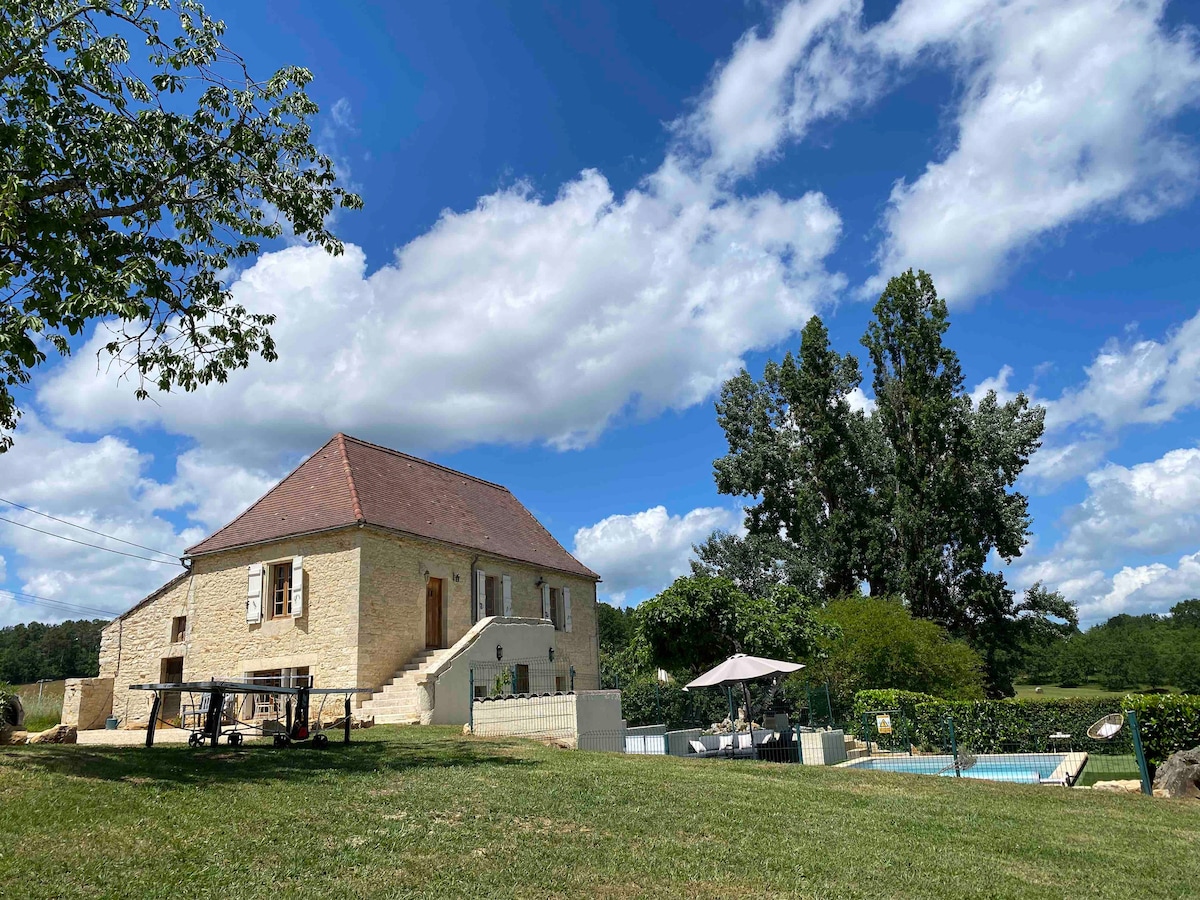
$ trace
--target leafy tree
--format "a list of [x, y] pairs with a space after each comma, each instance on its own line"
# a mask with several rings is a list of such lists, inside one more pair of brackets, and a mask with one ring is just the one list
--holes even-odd
[[[753, 597], [738, 589], [730, 579], [703, 575], [679, 577], [670, 587], [638, 608], [639, 629], [653, 664], [688, 679], [714, 666], [737, 652], [792, 661], [815, 653], [820, 642], [834, 632], [815, 619], [816, 604], [792, 586], [778, 585], [765, 597]], [[770, 706], [780, 683], [776, 678], [762, 696], [759, 708]], [[753, 709], [749, 686], [743, 686], [745, 709]]]
[[[335, 207], [359, 208], [361, 199], [337, 185], [333, 162], [312, 145], [310, 120], [319, 110], [304, 90], [312, 76], [305, 68], [285, 67], [263, 81], [251, 77], [242, 59], [222, 43], [224, 24], [209, 17], [194, 0], [0, 0], [0, 385], [0, 449], [8, 448], [19, 412], [13, 391], [51, 351], [68, 354], [70, 339], [94, 320], [104, 320], [112, 335], [104, 350], [125, 370], [137, 372], [137, 395], [222, 381], [257, 354], [270, 361], [277, 355], [268, 329], [274, 318], [234, 303], [223, 279], [237, 260], [256, 255], [261, 243], [290, 231], [336, 254], [343, 248], [326, 223]], [[130, 47], [144, 45], [147, 57], [135, 61]]]
[[767, 362], [761, 383], [744, 371], [724, 384], [717, 407], [718, 419], [729, 443], [729, 453], [713, 464], [719, 492], [757, 498], [758, 502], [746, 509], [751, 534], [770, 536], [783, 535], [794, 549], [792, 556], [806, 560], [813, 568], [819, 591], [830, 597], [857, 592], [859, 582], [870, 574], [864, 544], [871, 532], [869, 477], [863, 462], [868, 446], [864, 414], [851, 410], [849, 398], [862, 381], [857, 361], [852, 355], [840, 356], [830, 349], [827, 329], [814, 315], [802, 331], [798, 359], [789, 352], [781, 363]]
[[816, 605], [793, 587], [779, 585], [766, 597], [752, 597], [737, 588], [730, 579], [701, 575], [680, 577], [659, 595], [643, 603], [638, 609], [638, 618], [654, 664], [673, 672], [693, 676], [716, 665], [735, 653], [745, 653], [789, 660], [809, 655], [830, 631], [814, 618]]
[[1031, 524], [1024, 495], [1010, 489], [1039, 445], [1044, 425], [1044, 408], [1031, 407], [1023, 394], [1002, 405], [991, 391], [975, 409], [965, 389], [958, 357], [942, 340], [949, 327], [947, 308], [927, 274], [909, 271], [890, 280], [874, 309], [875, 317], [862, 341], [873, 362], [876, 416], [892, 455], [892, 470], [886, 486], [889, 523], [896, 554], [889, 589], [903, 598], [915, 615], [933, 620], [960, 634], [983, 637], [989, 653], [994, 652], [1002, 624], [1014, 622], [1018, 612], [1000, 574], [985, 569], [992, 551], [1007, 562], [1020, 555]]
[[1179, 602], [1170, 608], [1170, 616], [1174, 625], [1181, 628], [1195, 628], [1200, 629], [1200, 599], [1193, 598]]
[[768, 597], [775, 588], [782, 584], [790, 585], [807, 594], [815, 593], [817, 586], [816, 574], [813, 566], [791, 544], [774, 534], [749, 534], [741, 536], [718, 530], [712, 533], [704, 543], [692, 546], [695, 557], [691, 562], [692, 574], [700, 576], [723, 577], [731, 580], [738, 589], [752, 597]]
[[635, 632], [634, 611], [630, 607], [619, 608], [607, 603], [597, 603], [597, 620], [598, 638], [600, 649], [611, 653], [618, 652], [629, 645]]
[[797, 555], [816, 569], [819, 594], [826, 600], [854, 593], [865, 580], [874, 596], [897, 596], [918, 617], [928, 619], [967, 639], [984, 655], [991, 694], [1008, 693], [1028, 620], [1073, 613], [1061, 598], [1044, 609], [1044, 595], [1019, 601], [989, 563], [994, 555], [1007, 562], [1021, 554], [1030, 528], [1026, 498], [1012, 488], [1042, 436], [1044, 411], [1022, 395], [1002, 404], [993, 391], [976, 405], [965, 389], [958, 357], [943, 341], [949, 326], [947, 309], [927, 274], [909, 271], [890, 280], [874, 309], [874, 318], [862, 340], [873, 365], [876, 408], [870, 416], [851, 410], [849, 398], [861, 381], [855, 360], [832, 352], [824, 326], [815, 318], [804, 328], [798, 362], [789, 355], [782, 364], [767, 363], [761, 383], [743, 372], [726, 383], [716, 410], [731, 451], [714, 464], [719, 491], [757, 498], [747, 515], [751, 533], [783, 536]]
[[828, 682], [836, 705], [848, 708], [858, 690], [897, 689], [926, 693], [950, 699], [982, 699], [984, 695], [983, 665], [980, 656], [964, 641], [952, 638], [946, 630], [931, 622], [915, 618], [900, 601], [871, 596], [840, 599], [830, 602], [819, 614], [819, 621], [836, 629], [836, 636], [821, 643], [821, 654], [810, 660], [806, 676], [813, 682]]
[[101, 631], [107, 623], [102, 620], [71, 620], [52, 625], [35, 622], [0, 628], [0, 680], [16, 684], [32, 683], [42, 679], [56, 680], [71, 677], [90, 677], [98, 674], [98, 660]]

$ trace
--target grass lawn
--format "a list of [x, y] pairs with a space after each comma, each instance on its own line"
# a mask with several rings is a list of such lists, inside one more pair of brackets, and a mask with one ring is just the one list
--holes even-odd
[[264, 746], [214, 750], [27, 746], [0, 750], [0, 882], [23, 898], [186, 896], [192, 898], [377, 897], [863, 897], [1078, 897], [1117, 898], [1194, 897], [1200, 869], [1194, 843], [1200, 830], [1200, 804], [1085, 791], [752, 762], [629, 756], [555, 750], [523, 741], [474, 739], [445, 728], [379, 727], [356, 733], [352, 746], [278, 751]]
[[1036, 693], [1035, 689], [1040, 686], [1020, 684], [1016, 686], [1016, 697], [1022, 699], [1060, 699], [1083, 698], [1089, 699], [1108, 698], [1119, 700], [1128, 694], [1135, 691], [1109, 691], [1097, 686], [1085, 686], [1070, 688], [1066, 688], [1053, 685], [1041, 685], [1042, 693]]
[[25, 728], [30, 732], [42, 731], [59, 723], [61, 719], [65, 681], [59, 680], [41, 684], [32, 684], [17, 686], [17, 692], [20, 697], [26, 713], [26, 721]]

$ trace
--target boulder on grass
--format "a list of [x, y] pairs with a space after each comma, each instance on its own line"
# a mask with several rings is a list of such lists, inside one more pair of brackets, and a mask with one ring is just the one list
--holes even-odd
[[28, 744], [77, 744], [77, 731], [75, 727], [60, 724], [41, 732], [30, 735], [28, 739]]
[[1122, 793], [1141, 793], [1141, 784], [1140, 780], [1117, 780], [1099, 781], [1092, 785], [1092, 790]]
[[1154, 795], [1174, 798], [1185, 798], [1200, 799], [1200, 745], [1190, 750], [1178, 751], [1157, 767], [1154, 782]]
[[4, 723], [0, 723], [0, 746], [6, 746], [25, 743], [27, 738], [27, 733], [23, 730], [18, 731], [12, 726]]

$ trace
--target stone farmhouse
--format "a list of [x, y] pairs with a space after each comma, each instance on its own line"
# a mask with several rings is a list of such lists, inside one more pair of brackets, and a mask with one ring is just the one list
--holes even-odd
[[[100, 677], [74, 686], [63, 715], [81, 728], [101, 727], [108, 714], [133, 727], [149, 719], [149, 695], [128, 689], [138, 683], [252, 678], [262, 683], [293, 684], [308, 678], [314, 687], [362, 686], [376, 693], [358, 698], [358, 716], [373, 716], [376, 722], [465, 722], [470, 701], [465, 672], [471, 664], [506, 654], [520, 683], [523, 660], [558, 660], [545, 690], [598, 688], [597, 584], [600, 577], [570, 555], [505, 487], [339, 433], [236, 519], [186, 551], [186, 570], [104, 628], [100, 654]], [[277, 710], [242, 709], [244, 716], [270, 717]], [[567, 665], [575, 683], [566, 684]]]

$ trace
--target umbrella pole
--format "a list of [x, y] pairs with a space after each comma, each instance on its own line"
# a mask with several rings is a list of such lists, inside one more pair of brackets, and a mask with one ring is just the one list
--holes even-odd
[[727, 684], [727, 696], [729, 708], [729, 717], [731, 724], [731, 728], [736, 720], [734, 705], [732, 698], [732, 687]]

